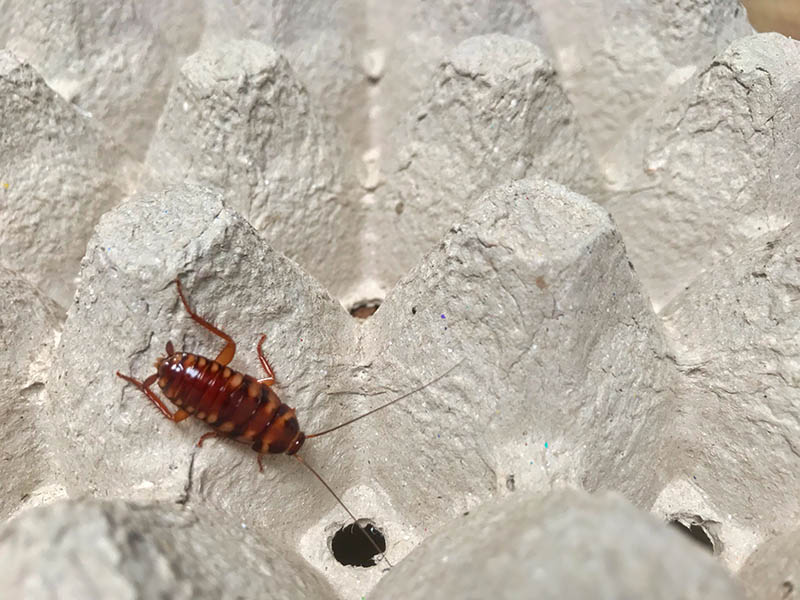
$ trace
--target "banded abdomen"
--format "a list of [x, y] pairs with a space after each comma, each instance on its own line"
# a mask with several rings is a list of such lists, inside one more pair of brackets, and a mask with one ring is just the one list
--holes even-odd
[[240, 373], [207, 358], [190, 353], [176, 352], [157, 362], [158, 376], [157, 383], [168, 399], [183, 411], [208, 423], [220, 436], [229, 437], [241, 442], [250, 443], [253, 449], [260, 453], [280, 453], [295, 454], [305, 441], [305, 434], [300, 430], [294, 409], [281, 402], [276, 393], [268, 386], [247, 375]]

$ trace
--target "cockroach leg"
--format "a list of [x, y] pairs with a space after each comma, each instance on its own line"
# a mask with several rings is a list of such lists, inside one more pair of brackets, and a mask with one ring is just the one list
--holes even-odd
[[259, 453], [258, 456], [257, 461], [259, 468], [259, 470], [262, 474], [264, 470], [264, 469], [262, 461], [263, 455]]
[[201, 448], [205, 440], [211, 438], [218, 437], [218, 432], [214, 431], [204, 433], [198, 441], [196, 445]]
[[149, 388], [158, 378], [158, 374], [156, 373], [150, 376], [143, 382], [137, 380], [129, 376], [116, 372], [116, 375], [134, 385], [142, 391], [167, 419], [178, 423], [183, 418], [176, 418], [169, 410], [162, 400]]
[[268, 386], [274, 385], [275, 381], [274, 373], [270, 365], [263, 352], [262, 346], [266, 338], [266, 334], [263, 334], [260, 339], [257, 348], [258, 357], [267, 375], [267, 377], [263, 379], [259, 379], [258, 382]]
[[183, 292], [180, 280], [176, 278], [175, 282], [179, 296], [186, 310], [192, 319], [200, 325], [218, 336], [224, 339], [227, 343], [223, 349], [214, 360], [222, 366], [228, 365], [235, 355], [236, 345], [234, 341], [230, 336], [207, 321], [194, 312], [190, 307]]

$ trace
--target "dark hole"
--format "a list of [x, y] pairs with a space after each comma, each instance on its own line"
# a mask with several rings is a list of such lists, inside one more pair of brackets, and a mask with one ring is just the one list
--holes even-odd
[[381, 304], [381, 300], [369, 300], [357, 303], [351, 307], [349, 311], [352, 316], [361, 319], [365, 319], [373, 315], [377, 311]]
[[134, 546], [143, 542], [144, 542], [144, 538], [142, 534], [137, 531], [132, 530], [127, 533], [127, 540], [130, 545]]
[[695, 524], [687, 525], [677, 520], [669, 521], [669, 525], [675, 528], [700, 544], [712, 554], [714, 550], [713, 542], [706, 532], [704, 528], [700, 525]]
[[343, 565], [350, 566], [373, 567], [376, 563], [375, 557], [379, 554], [376, 549], [369, 541], [364, 533], [365, 531], [383, 553], [386, 548], [386, 542], [383, 533], [370, 523], [363, 526], [363, 532], [354, 522], [341, 528], [334, 534], [331, 545], [332, 552], [337, 561]]

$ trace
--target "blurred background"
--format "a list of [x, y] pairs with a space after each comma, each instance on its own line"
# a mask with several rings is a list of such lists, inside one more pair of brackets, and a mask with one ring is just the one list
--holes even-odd
[[741, 0], [747, 9], [750, 22], [759, 31], [776, 31], [796, 39], [800, 39], [800, 0]]

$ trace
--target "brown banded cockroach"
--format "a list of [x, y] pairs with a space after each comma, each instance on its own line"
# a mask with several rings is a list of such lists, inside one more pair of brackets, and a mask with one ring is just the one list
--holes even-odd
[[[190, 308], [180, 282], [177, 278], [175, 282], [180, 300], [191, 318], [201, 326], [223, 339], [227, 343], [214, 360], [191, 353], [176, 351], [171, 341], [166, 343], [166, 356], [159, 357], [154, 364], [157, 371], [142, 381], [117, 372], [117, 376], [138, 387], [166, 418], [176, 423], [193, 416], [206, 422], [213, 430], [204, 434], [197, 443], [200, 447], [210, 437], [223, 437], [249, 444], [258, 454], [259, 469], [263, 471], [262, 458], [264, 454], [284, 453], [293, 457], [301, 463], [320, 481], [347, 513], [387, 564], [391, 565], [372, 537], [367, 533], [354, 515], [316, 470], [297, 454], [306, 440], [328, 434], [381, 410], [439, 381], [460, 365], [463, 359], [432, 380], [393, 399], [359, 416], [314, 434], [306, 435], [301, 431], [294, 409], [283, 403], [271, 387], [275, 382], [274, 373], [262, 349], [266, 336], [262, 334], [257, 347], [258, 358], [266, 374], [265, 378], [257, 379], [227, 367], [235, 355], [236, 344], [230, 336], [201, 317]], [[173, 413], [151, 388], [154, 382], [178, 409]]]

